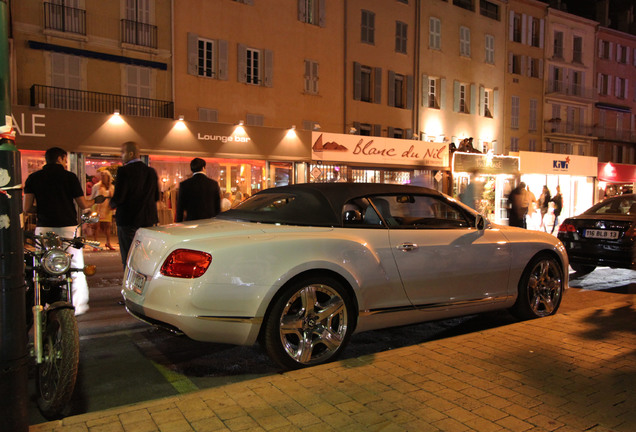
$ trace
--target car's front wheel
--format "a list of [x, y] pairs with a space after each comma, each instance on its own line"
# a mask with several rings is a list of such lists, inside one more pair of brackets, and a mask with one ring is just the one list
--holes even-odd
[[297, 281], [284, 288], [275, 301], [266, 319], [263, 342], [268, 355], [284, 369], [295, 369], [319, 364], [334, 360], [342, 351], [348, 342], [354, 327], [355, 315], [350, 294], [340, 282], [330, 277], [313, 276]]
[[523, 273], [518, 286], [518, 296], [516, 301], [511, 310], [513, 314], [522, 319], [530, 319], [552, 315], [556, 313], [560, 304], [563, 295], [564, 287], [563, 268], [557, 259], [547, 254], [543, 254], [533, 258], [527, 266]]

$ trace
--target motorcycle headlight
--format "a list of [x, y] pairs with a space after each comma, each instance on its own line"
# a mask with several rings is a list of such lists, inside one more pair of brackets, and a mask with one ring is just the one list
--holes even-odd
[[42, 264], [45, 270], [50, 273], [56, 275], [60, 275], [66, 273], [69, 269], [71, 265], [71, 255], [59, 249], [52, 249], [45, 252], [42, 258]]

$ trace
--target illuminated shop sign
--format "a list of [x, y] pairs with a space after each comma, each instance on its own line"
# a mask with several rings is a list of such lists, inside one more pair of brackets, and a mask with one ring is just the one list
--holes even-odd
[[515, 174], [519, 172], [519, 158], [515, 156], [497, 156], [490, 154], [454, 152], [453, 157], [453, 172], [471, 172], [476, 171], [482, 174]]
[[519, 151], [521, 170], [524, 174], [551, 174], [581, 176], [597, 176], [597, 164], [598, 160], [596, 157], [576, 155], [568, 155], [552, 153], [537, 152]]
[[437, 167], [447, 167], [449, 163], [448, 145], [443, 143], [435, 143], [400, 139], [354, 135], [322, 133], [313, 132], [312, 137], [312, 159], [322, 161], [406, 165], [419, 165]]

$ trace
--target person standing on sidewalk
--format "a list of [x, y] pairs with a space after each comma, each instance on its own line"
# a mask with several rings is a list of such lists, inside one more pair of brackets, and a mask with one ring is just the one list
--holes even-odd
[[[111, 244], [110, 233], [112, 221], [112, 215], [113, 211], [107, 201], [95, 206], [95, 209], [99, 216], [99, 220], [94, 229], [94, 240], [97, 240], [97, 235], [99, 231], [103, 231], [105, 235], [106, 239], [105, 247], [110, 250], [116, 250]], [[93, 186], [91, 196], [93, 198], [98, 195], [102, 195], [108, 199], [114, 195], [114, 189], [112, 175], [108, 170], [103, 170], [100, 172], [101, 180]]]
[[[32, 212], [35, 202], [36, 216], [36, 223], [35, 234], [40, 235], [49, 232], [54, 232], [60, 236], [70, 238], [74, 237], [78, 222], [75, 204], [82, 210], [91, 207], [97, 200], [86, 200], [78, 178], [74, 173], [67, 170], [68, 156], [66, 151], [58, 147], [51, 147], [45, 153], [46, 164], [41, 169], [29, 175], [25, 182], [23, 210], [25, 214]], [[89, 290], [85, 274], [81, 272], [72, 272], [72, 293], [75, 315], [81, 315], [88, 311]], [[73, 268], [84, 268], [83, 249], [69, 248], [72, 258], [71, 264]]]
[[136, 143], [129, 140], [121, 145], [123, 166], [118, 168], [115, 181], [115, 191], [110, 201], [110, 207], [116, 210], [115, 216], [122, 263], [125, 268], [127, 256], [136, 232], [138, 228], [152, 226], [158, 223], [157, 201], [159, 200], [159, 194], [158, 177], [155, 170], [141, 161], [139, 157], [139, 149]]
[[176, 222], [188, 221], [211, 218], [220, 213], [220, 188], [217, 182], [207, 176], [205, 170], [206, 164], [205, 160], [198, 158], [194, 158], [190, 164], [191, 169], [193, 173], [192, 177], [181, 182], [179, 188], [176, 217]]
[[558, 225], [558, 219], [562, 211], [563, 205], [563, 200], [560, 189], [560, 185], [556, 185], [556, 194], [551, 200], [554, 204], [554, 222], [551, 231], [551, 235], [555, 229]]

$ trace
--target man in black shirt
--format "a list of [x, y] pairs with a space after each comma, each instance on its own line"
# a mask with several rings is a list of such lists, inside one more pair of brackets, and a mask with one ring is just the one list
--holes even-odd
[[[96, 201], [85, 199], [78, 177], [66, 169], [68, 161], [67, 151], [54, 146], [45, 152], [45, 164], [42, 169], [29, 175], [25, 183], [24, 192], [24, 204], [23, 209], [25, 214], [31, 212], [35, 201], [37, 219], [35, 233], [37, 235], [52, 231], [63, 237], [73, 237], [78, 222], [75, 203], [82, 209], [88, 208]], [[73, 301], [76, 315], [81, 315], [89, 309], [88, 302], [89, 297], [87, 281], [83, 272], [73, 272]], [[83, 249], [70, 248], [69, 250], [72, 254], [72, 268], [84, 268]]]
[[192, 177], [181, 182], [179, 188], [176, 216], [176, 222], [188, 221], [211, 218], [220, 213], [220, 187], [216, 181], [206, 176], [205, 170], [206, 162], [200, 158], [194, 158], [190, 164], [191, 169], [193, 173]]

